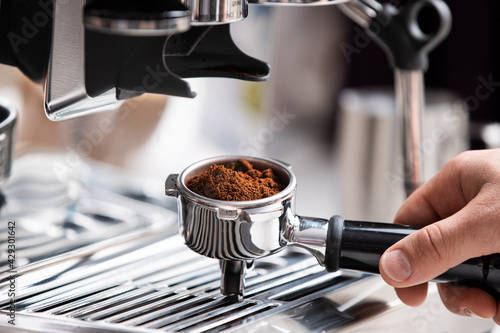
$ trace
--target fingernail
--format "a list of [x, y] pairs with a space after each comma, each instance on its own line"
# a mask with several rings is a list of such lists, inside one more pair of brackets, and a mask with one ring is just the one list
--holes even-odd
[[392, 251], [385, 254], [382, 258], [382, 266], [386, 274], [393, 280], [397, 282], [402, 282], [408, 279], [412, 273], [412, 269], [407, 257], [405, 255], [403, 251], [399, 249]]
[[473, 312], [473, 311], [466, 307], [463, 309], [463, 313], [464, 315], [469, 317], [480, 318], [480, 317]]

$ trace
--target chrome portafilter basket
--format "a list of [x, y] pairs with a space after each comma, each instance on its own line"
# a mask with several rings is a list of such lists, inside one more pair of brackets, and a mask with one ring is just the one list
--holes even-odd
[[[297, 182], [290, 165], [273, 159], [238, 156], [225, 156], [203, 160], [188, 167], [180, 174], [171, 174], [166, 181], [166, 195], [177, 197], [178, 209], [179, 227], [186, 244], [191, 250], [208, 257], [221, 260], [221, 293], [227, 296], [233, 295], [244, 296], [244, 275], [247, 268], [253, 260], [274, 254], [290, 246], [297, 246], [305, 249], [317, 258], [318, 263], [331, 272], [341, 269], [351, 269], [371, 273], [379, 273], [379, 259], [386, 249], [401, 239], [417, 230], [411, 227], [386, 223], [355, 221], [348, 221], [339, 216], [334, 216], [329, 219], [297, 216], [295, 212], [295, 195]], [[260, 171], [271, 168], [285, 189], [277, 194], [263, 199], [248, 201], [224, 201], [207, 198], [190, 190], [186, 185], [189, 180], [205, 171], [214, 164], [226, 165], [243, 157]], [[480, 287], [498, 296], [500, 289], [500, 254], [471, 259], [449, 270], [433, 280], [439, 282], [450, 282]]]
[[252, 260], [273, 254], [283, 249], [286, 244], [280, 234], [280, 224], [284, 223], [288, 216], [294, 216], [294, 196], [296, 188], [296, 182], [295, 177], [288, 166], [282, 163], [266, 159], [260, 159], [244, 157], [260, 171], [271, 167], [281, 181], [287, 185], [285, 189], [276, 195], [262, 199], [250, 201], [223, 201], [211, 199], [195, 193], [185, 186], [188, 180], [208, 169], [213, 164], [226, 164], [235, 161], [235, 157], [222, 157], [202, 161], [189, 167], [179, 175], [169, 175], [166, 186], [168, 195], [178, 196], [179, 204], [180, 229], [188, 247], [200, 254], [213, 258], [224, 260]]
[[288, 242], [282, 237], [280, 232], [282, 224], [295, 215], [295, 208], [294, 201], [296, 186], [296, 179], [289, 165], [273, 160], [260, 158], [244, 157], [259, 170], [271, 168], [275, 174], [286, 186], [283, 191], [273, 196], [253, 201], [223, 201], [211, 199], [200, 195], [190, 190], [186, 185], [187, 181], [205, 171], [213, 164], [225, 164], [236, 161], [238, 157], [228, 156], [214, 158], [201, 161], [190, 166], [179, 175], [175, 174], [168, 176], [166, 183], [166, 194], [170, 196], [176, 196], [178, 200], [179, 227], [187, 246], [194, 251], [205, 256], [221, 260], [222, 279], [221, 286], [221, 292], [226, 295], [243, 293], [244, 273], [253, 260], [273, 254], [280, 251], [286, 247]]

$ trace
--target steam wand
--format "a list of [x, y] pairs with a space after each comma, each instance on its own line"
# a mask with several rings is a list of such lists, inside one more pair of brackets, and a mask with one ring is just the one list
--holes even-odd
[[422, 150], [422, 119], [425, 102], [423, 72], [428, 68], [428, 53], [440, 43], [448, 34], [451, 28], [451, 13], [446, 3], [441, 0], [422, 0], [411, 3], [400, 10], [390, 4], [381, 4], [373, 0], [354, 0], [340, 5], [340, 9], [355, 22], [365, 28], [367, 34], [385, 50], [389, 58], [395, 74], [395, 90], [397, 110], [402, 123], [402, 154], [404, 161], [404, 172], [405, 191], [408, 196], [424, 182]]

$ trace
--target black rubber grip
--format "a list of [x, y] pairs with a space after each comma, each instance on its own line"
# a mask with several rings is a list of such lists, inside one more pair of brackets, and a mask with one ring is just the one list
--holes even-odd
[[[382, 255], [389, 247], [419, 229], [408, 226], [394, 224], [345, 220], [335, 215], [330, 221], [327, 239], [326, 259], [325, 264], [328, 271], [334, 271], [340, 268], [345, 269], [351, 269], [371, 273], [379, 273], [379, 263]], [[478, 287], [490, 293], [498, 299], [500, 295], [500, 253], [470, 259], [450, 269], [431, 281], [442, 283], [451, 283], [456, 285]]]
[[337, 271], [340, 267], [340, 254], [342, 234], [344, 226], [344, 219], [340, 216], [337, 215], [330, 218], [329, 223], [327, 235], [325, 257], [325, 267], [327, 271], [332, 272]]

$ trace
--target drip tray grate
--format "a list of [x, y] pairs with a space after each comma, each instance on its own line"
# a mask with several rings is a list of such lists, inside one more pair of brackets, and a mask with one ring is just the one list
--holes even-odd
[[[61, 320], [66, 325], [73, 325], [81, 330], [88, 326], [90, 332], [108, 331], [116, 332], [217, 332], [229, 330], [254, 322], [293, 307], [357, 281], [362, 277], [358, 274], [328, 273], [316, 262], [315, 258], [302, 252], [286, 251], [282, 254], [256, 261], [255, 267], [246, 276], [246, 294], [243, 299], [225, 298], [219, 293], [220, 273], [218, 261], [200, 256], [186, 248], [180, 236], [166, 234], [156, 233], [97, 251], [84, 256], [77, 256], [24, 272], [17, 277], [19, 296], [16, 301], [17, 319], [20, 325], [35, 318], [44, 322]], [[7, 296], [8, 282], [4, 276], [1, 286], [0, 308], [2, 312], [8, 312], [9, 300]], [[31, 326], [31, 331], [38, 331]]]

